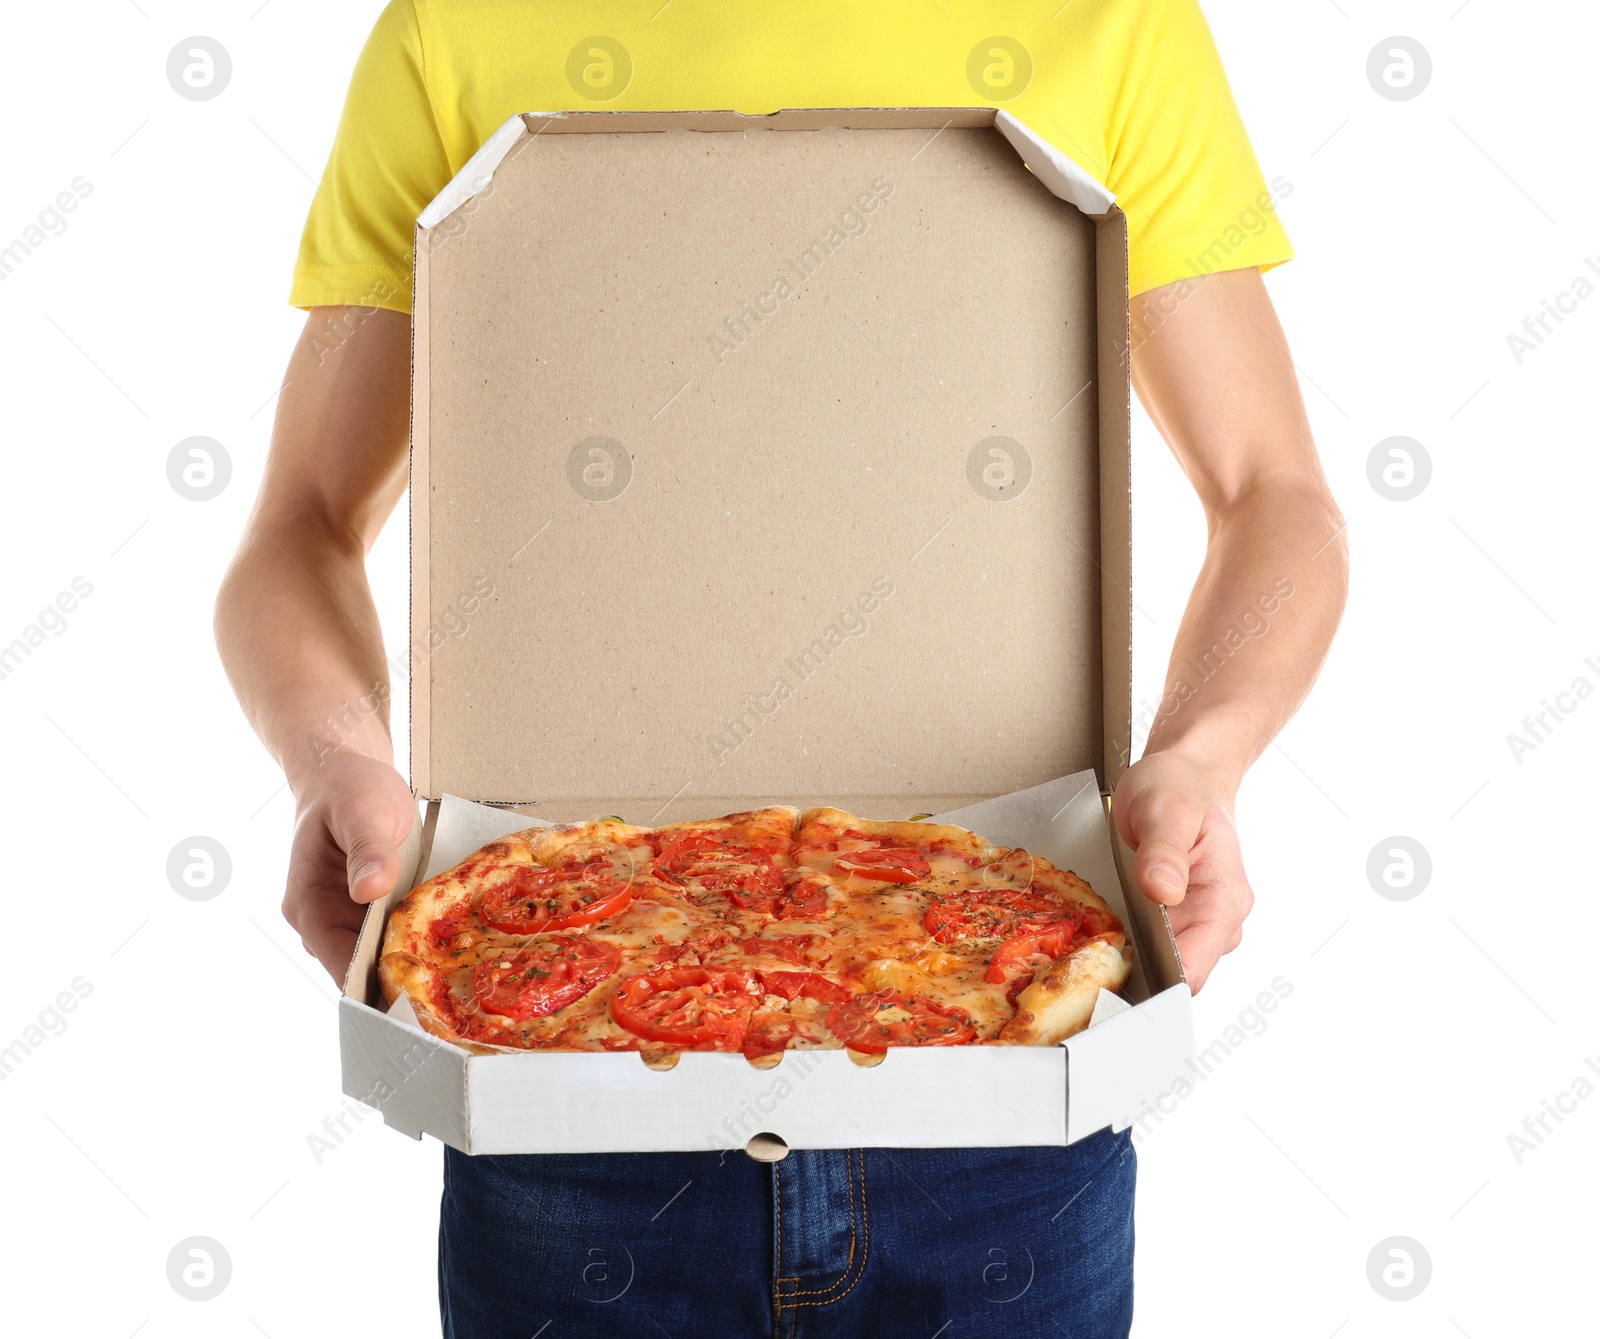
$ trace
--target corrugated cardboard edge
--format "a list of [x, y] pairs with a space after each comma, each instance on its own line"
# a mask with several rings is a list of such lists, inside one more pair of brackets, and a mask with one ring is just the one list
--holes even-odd
[[432, 791], [431, 671], [426, 661], [419, 665], [414, 649], [428, 624], [431, 586], [431, 527], [428, 512], [431, 496], [429, 473], [428, 430], [430, 419], [429, 331], [430, 325], [427, 250], [424, 229], [419, 225], [415, 235], [413, 289], [411, 407], [409, 462], [409, 550], [411, 561], [407, 663], [408, 676], [410, 783], [415, 795], [427, 795]]
[[1129, 331], [1127, 226], [1125, 215], [1114, 207], [1097, 222], [1097, 401], [1099, 438], [1101, 615], [1103, 782], [1108, 794], [1130, 764], [1132, 711], [1132, 538], [1130, 370], [1124, 363]]
[[990, 108], [918, 107], [860, 107], [856, 108], [796, 108], [767, 113], [745, 113], [732, 110], [617, 111], [525, 113], [522, 118], [531, 132], [582, 133], [666, 132], [674, 130], [716, 132], [755, 130], [888, 129], [927, 129], [934, 134], [950, 128], [991, 128], [995, 123], [995, 112]]
[[530, 112], [510, 117], [488, 139], [417, 217], [419, 233], [432, 229], [489, 186], [495, 171], [523, 138], [553, 130], [563, 133], [663, 132], [673, 130], [723, 131], [756, 128], [803, 130], [834, 128], [915, 128], [944, 117], [935, 134], [949, 128], [995, 127], [1049, 191], [1092, 217], [1101, 217], [1113, 208], [1116, 196], [1087, 170], [1010, 113], [983, 108], [860, 108], [852, 109], [788, 109], [774, 113], [750, 114], [732, 111], [628, 112]]
[[1166, 907], [1149, 899], [1139, 889], [1133, 876], [1134, 852], [1123, 839], [1116, 825], [1113, 812], [1114, 797], [1106, 800], [1106, 818], [1109, 826], [1113, 858], [1129, 915], [1136, 950], [1144, 964], [1152, 995], [1180, 985], [1187, 991], [1187, 983]]

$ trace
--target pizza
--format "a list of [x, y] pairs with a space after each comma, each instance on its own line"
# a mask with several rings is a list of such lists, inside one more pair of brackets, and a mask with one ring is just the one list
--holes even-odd
[[612, 819], [522, 831], [500, 839], [411, 891], [390, 914], [378, 967], [387, 1001], [407, 996], [423, 1029], [474, 1051], [625, 1050], [668, 1064], [683, 1050], [739, 1051], [756, 1064], [774, 1064], [787, 1049], [846, 1048], [862, 1057], [881, 1056], [890, 1046], [1056, 1043], [1086, 1027], [1101, 988], [1119, 989], [1130, 972], [1130, 951], [1120, 919], [1084, 880], [1020, 848], [999, 847], [960, 827], [918, 821], [870, 822], [833, 808], [773, 807], [649, 829]]

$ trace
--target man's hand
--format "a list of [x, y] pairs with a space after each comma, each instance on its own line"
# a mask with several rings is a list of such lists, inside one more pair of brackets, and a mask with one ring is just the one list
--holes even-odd
[[297, 818], [283, 908], [284, 917], [299, 934], [306, 949], [341, 983], [353, 954], [366, 905], [391, 891], [401, 874], [400, 847], [416, 819], [416, 804], [405, 782], [393, 768], [380, 760], [341, 748], [329, 753], [297, 797]]
[[1220, 957], [1236, 948], [1255, 898], [1245, 874], [1233, 814], [1233, 793], [1225, 781], [1177, 752], [1146, 753], [1122, 778], [1113, 797], [1113, 814], [1122, 837], [1136, 852], [1133, 876], [1139, 892], [1167, 907], [1187, 981], [1193, 991], [1201, 989]]

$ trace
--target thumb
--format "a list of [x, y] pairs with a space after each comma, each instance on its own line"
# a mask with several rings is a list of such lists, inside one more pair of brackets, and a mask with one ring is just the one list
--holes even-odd
[[1198, 809], [1191, 814], [1185, 806], [1167, 805], [1144, 806], [1144, 812], [1130, 815], [1135, 844], [1134, 879], [1141, 892], [1155, 902], [1169, 906], [1181, 904], [1188, 889], [1192, 852], [1199, 833], [1201, 814]]
[[371, 903], [391, 891], [402, 875], [399, 845], [408, 834], [415, 819], [414, 800], [396, 773], [392, 775], [392, 785], [364, 786], [359, 793], [332, 807], [329, 817], [329, 831], [346, 857], [347, 879], [351, 898], [358, 903]]
[[1134, 868], [1135, 881], [1144, 895], [1159, 903], [1170, 906], [1180, 903], [1186, 894], [1189, 878], [1189, 852], [1187, 847], [1164, 836], [1144, 841], [1137, 850]]
[[401, 863], [397, 847], [383, 837], [375, 834], [358, 838], [347, 850], [347, 876], [350, 895], [357, 903], [367, 903], [376, 900], [391, 891], [399, 880]]

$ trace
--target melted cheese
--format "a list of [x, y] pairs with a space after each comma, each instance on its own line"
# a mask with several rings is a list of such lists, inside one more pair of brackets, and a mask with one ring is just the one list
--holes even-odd
[[[918, 883], [896, 884], [833, 869], [837, 854], [874, 848], [876, 841], [839, 836], [835, 842], [796, 850], [797, 862], [780, 853], [774, 864], [830, 886], [827, 914], [811, 920], [776, 920], [756, 911], [742, 911], [692, 881], [660, 880], [652, 874], [653, 851], [647, 840], [608, 847], [615, 875], [633, 883], [634, 896], [625, 909], [590, 926], [553, 931], [552, 935], [591, 935], [623, 950], [619, 973], [568, 1007], [542, 1019], [518, 1021], [484, 1011], [474, 996], [474, 972], [480, 962], [506, 962], [527, 942], [547, 937], [507, 935], [470, 916], [446, 945], [430, 945], [425, 934], [411, 933], [409, 950], [435, 964], [461, 1030], [469, 1039], [508, 1046], [643, 1050], [658, 1056], [671, 1049], [642, 1041], [611, 1020], [608, 1006], [619, 980], [668, 965], [734, 967], [759, 972], [814, 972], [838, 983], [926, 998], [967, 1015], [983, 1039], [993, 1039], [1015, 1013], [1004, 986], [983, 980], [999, 939], [936, 943], [926, 930], [926, 915], [936, 899], [959, 898], [963, 890], [1026, 889], [1037, 878], [1036, 866], [1026, 853], [992, 850], [974, 838], [967, 854], [940, 847], [924, 848], [931, 872]], [[751, 1017], [751, 1033], [782, 1034], [792, 1048], [841, 1045], [825, 1025], [830, 1004], [803, 996], [793, 1001], [768, 993]], [[441, 891], [431, 904], [433, 918], [469, 900], [473, 906], [493, 879], [492, 869], [470, 861], [436, 881]], [[1077, 877], [1044, 865], [1050, 891], [1070, 900], [1094, 895]], [[1084, 920], [1106, 929], [1108, 913], [1089, 909]], [[879, 1016], [887, 1023], [897, 1016], [892, 1008]]]

